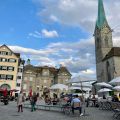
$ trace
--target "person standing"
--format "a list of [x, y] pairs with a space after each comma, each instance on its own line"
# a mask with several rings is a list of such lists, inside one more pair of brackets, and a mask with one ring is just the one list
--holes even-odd
[[23, 107], [24, 97], [22, 93], [22, 91], [20, 91], [20, 95], [19, 93], [17, 100], [18, 112], [21, 112], [19, 111], [23, 112]]
[[8, 92], [6, 87], [3, 91], [3, 102], [6, 106], [8, 103]]
[[35, 111], [35, 107], [37, 100], [37, 96], [35, 92], [34, 92], [32, 97], [31, 98], [30, 103], [31, 101], [31, 112]]

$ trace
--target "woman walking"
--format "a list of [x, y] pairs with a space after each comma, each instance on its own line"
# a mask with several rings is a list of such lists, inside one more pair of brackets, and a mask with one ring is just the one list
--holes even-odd
[[23, 112], [23, 108], [24, 96], [23, 95], [21, 90], [17, 100], [18, 112], [21, 112], [19, 111]]

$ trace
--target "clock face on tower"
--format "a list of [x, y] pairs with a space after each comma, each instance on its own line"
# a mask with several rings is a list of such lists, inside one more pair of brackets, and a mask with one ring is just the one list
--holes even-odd
[[106, 29], [105, 27], [103, 32], [106, 34], [107, 34], [111, 31], [107, 28]]

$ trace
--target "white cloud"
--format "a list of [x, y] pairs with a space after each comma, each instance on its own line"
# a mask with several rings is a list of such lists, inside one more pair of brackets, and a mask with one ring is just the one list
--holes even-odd
[[57, 31], [53, 30], [49, 31], [45, 29], [41, 30], [41, 32], [37, 31], [32, 32], [34, 33], [29, 33], [28, 35], [29, 37], [42, 38], [52, 38], [59, 37], [59, 33], [58, 35]]
[[[26, 59], [28, 55], [33, 61], [38, 61], [36, 62], [40, 65], [49, 64], [47, 65], [59, 66], [57, 65], [61, 64], [65, 65], [74, 75], [76, 75], [95, 76], [95, 58], [94, 41], [93, 37], [88, 39], [81, 39], [80, 41], [74, 42], [69, 42], [71, 43], [65, 42], [51, 43], [44, 49], [36, 50], [34, 49], [24, 48], [17, 46], [13, 46], [11, 47], [14, 51], [22, 53], [22, 54], [25, 59]], [[42, 7], [38, 13], [38, 14], [42, 20], [49, 23], [53, 22], [57, 22], [62, 25], [75, 26], [79, 27], [85, 30], [91, 34], [91, 36], [94, 30], [95, 23], [97, 16], [97, 0], [33, 0], [38, 4], [40, 4], [40, 8], [42, 5]], [[120, 18], [119, 12], [120, 10], [120, 0], [104, 0], [105, 11], [107, 16], [108, 22], [115, 32], [113, 32], [113, 40], [114, 46], [120, 46], [120, 41], [119, 43], [120, 37], [120, 30], [118, 29]], [[52, 38], [55, 37], [59, 37], [58, 31], [54, 30], [50, 30], [44, 29], [41, 31], [36, 31], [28, 35], [39, 38], [42, 37]]]
[[33, 33], [29, 33], [28, 36], [31, 36], [37, 38], [41, 38], [41, 34], [38, 34], [38, 31], [37, 33], [35, 32]]
[[[78, 26], [87, 31], [91, 33], [93, 33], [96, 19], [97, 19], [97, 8], [98, 0], [35, 0], [38, 5], [39, 3], [40, 7], [43, 6], [45, 7], [39, 11], [38, 12], [39, 17], [40, 15], [40, 19], [44, 20], [46, 22], [58, 22], [61, 24], [72, 26]], [[111, 27], [111, 28], [116, 29], [115, 26], [116, 26], [120, 25], [119, 20], [120, 22], [120, 17], [119, 13], [120, 9], [120, 0], [104, 0], [104, 6], [106, 14], [106, 16]], [[120, 37], [120, 34], [119, 35]]]
[[[42, 10], [37, 12], [39, 16], [40, 16], [42, 20], [49, 23], [54, 22], [52, 23], [57, 22], [62, 25], [75, 26], [73, 27], [79, 26], [82, 30], [86, 30], [86, 32], [90, 32], [91, 37], [94, 31], [95, 22], [97, 18], [97, 8], [98, 0], [36, 0], [39, 1], [40, 6], [44, 6]], [[64, 65], [68, 66], [72, 73], [86, 74], [91, 74], [91, 75], [95, 73], [95, 69], [90, 69], [94, 67], [95, 67], [94, 39], [93, 38], [89, 38], [88, 40], [83, 39], [78, 42], [72, 43], [55, 43], [48, 45], [48, 48], [56, 50], [56, 53], [53, 54], [58, 58], [58, 62]], [[108, 22], [112, 29], [114, 29], [113, 36], [113, 42], [114, 46], [120, 46], [120, 25], [119, 20], [120, 22], [120, 13], [119, 15], [120, 7], [120, 0], [104, 0], [104, 6], [106, 15]]]
[[88, 29], [91, 30], [91, 28], [88, 28], [92, 26], [92, 27], [94, 26], [93, 22], [94, 24], [97, 14], [97, 2], [94, 0], [59, 0], [55, 1], [57, 0], [52, 0], [52, 2], [48, 0], [38, 0], [40, 5], [44, 6], [44, 8], [40, 11], [38, 11], [38, 14], [41, 18], [42, 19], [47, 22], [53, 21], [54, 22], [58, 22], [62, 24], [73, 26], [80, 26]]
[[50, 54], [54, 52], [54, 50], [50, 49], [46, 50], [48, 49], [44, 50], [40, 49], [41, 50], [30, 49], [32, 48], [26, 48], [18, 46], [9, 46], [11, 50], [12, 49], [15, 53], [16, 52], [28, 55], [42, 55], [40, 56], [45, 55], [46, 55]]
[[[83, 71], [90, 70], [94, 67], [95, 67], [94, 47], [94, 43], [92, 39], [87, 39], [89, 40], [81, 40], [77, 42], [68, 42], [70, 43], [65, 42], [53, 43], [49, 44], [48, 46], [43, 49], [34, 49], [26, 48], [18, 46], [9, 46], [11, 50], [12, 49], [15, 52], [21, 53], [21, 57], [27, 60], [27, 58], [30, 58], [32, 62], [33, 64], [33, 62], [38, 65], [44, 65], [55, 66], [59, 66], [60, 64], [64, 65], [68, 68], [71, 73], [75, 73], [84, 74]], [[93, 77], [93, 73], [89, 71], [88, 71], [90, 76], [91, 74]], [[88, 75], [87, 73], [86, 75]]]
[[81, 73], [86, 74], [95, 74], [95, 71], [88, 69], [89, 70], [81, 71]]
[[50, 15], [50, 19], [55, 22], [59, 22], [58, 18], [56, 16], [52, 15]]
[[41, 32], [43, 36], [43, 37], [47, 38], [51, 38], [58, 37], [59, 36], [57, 32], [57, 31], [54, 30], [50, 31], [49, 31], [45, 29], [44, 28]]

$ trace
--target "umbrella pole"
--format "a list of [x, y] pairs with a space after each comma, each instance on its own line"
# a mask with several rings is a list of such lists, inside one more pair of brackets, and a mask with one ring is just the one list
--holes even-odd
[[82, 96], [83, 98], [83, 90], [82, 81], [80, 80], [81, 86]]

